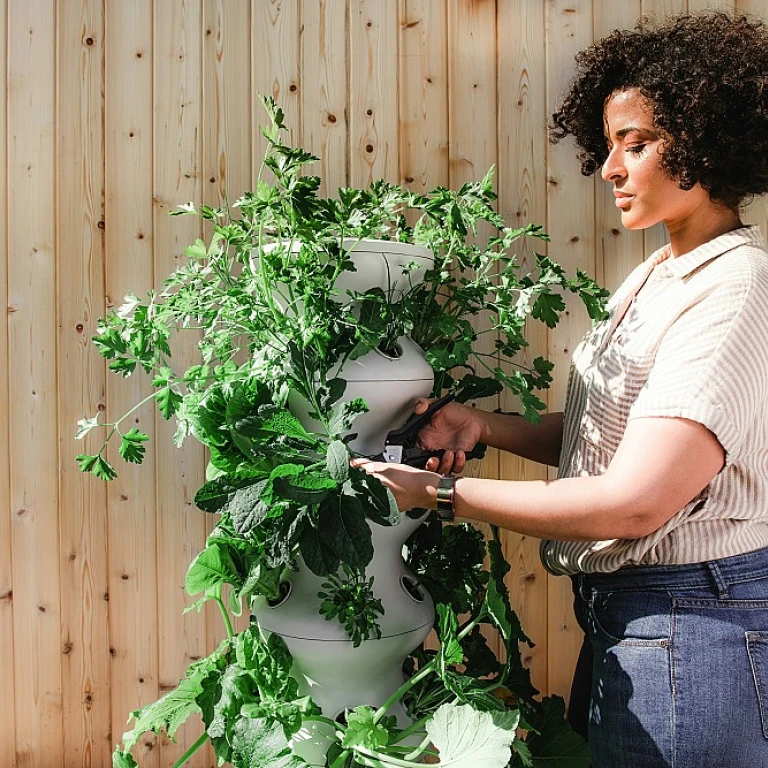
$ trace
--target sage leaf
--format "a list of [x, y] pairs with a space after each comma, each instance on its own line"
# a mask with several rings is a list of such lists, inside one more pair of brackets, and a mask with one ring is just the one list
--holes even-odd
[[239, 535], [245, 535], [262, 523], [269, 513], [269, 507], [265, 497], [269, 497], [268, 490], [270, 486], [270, 480], [266, 479], [237, 490], [229, 503], [227, 511], [230, 515], [234, 529]]
[[327, 545], [342, 561], [354, 569], [362, 569], [369, 564], [373, 556], [372, 534], [367, 522], [363, 506], [355, 496], [344, 495], [339, 497], [337, 503], [323, 503], [320, 512], [320, 535]]
[[511, 746], [515, 738], [515, 733], [519, 720], [519, 711], [492, 712], [480, 712], [467, 705], [445, 704], [438, 708], [426, 726], [426, 731], [440, 754], [440, 766], [453, 766], [457, 768], [506, 768], [512, 756]]
[[308, 522], [302, 528], [299, 538], [299, 547], [302, 558], [309, 569], [318, 576], [326, 576], [337, 571], [340, 564], [339, 557], [334, 549], [327, 544], [316, 527]]
[[232, 746], [232, 761], [234, 768], [299, 768], [306, 768], [307, 762], [292, 753], [280, 722], [263, 718], [240, 718], [235, 725]]
[[342, 484], [346, 481], [349, 476], [350, 464], [350, 455], [347, 446], [340, 440], [334, 440], [329, 444], [326, 457], [328, 473], [337, 483]]
[[207, 545], [205, 549], [200, 552], [188, 569], [185, 581], [185, 588], [188, 594], [194, 595], [218, 584], [229, 583], [237, 587], [241, 587], [241, 578], [236, 568], [229, 552], [224, 546], [214, 542]]
[[533, 766], [552, 766], [558, 768], [587, 768], [591, 765], [588, 744], [571, 727], [565, 719], [565, 707], [563, 699], [559, 697], [548, 697], [542, 700], [540, 710], [532, 724], [537, 732], [531, 731], [524, 742], [533, 756]]

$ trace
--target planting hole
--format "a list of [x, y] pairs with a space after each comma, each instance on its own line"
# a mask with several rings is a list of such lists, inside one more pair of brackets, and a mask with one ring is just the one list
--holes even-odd
[[387, 347], [386, 348], [383, 344], [379, 346], [377, 351], [386, 358], [393, 360], [400, 359], [403, 355], [403, 349], [401, 345], [397, 343], [395, 343]]
[[276, 608], [285, 602], [291, 594], [292, 588], [292, 582], [288, 581], [282, 581], [279, 585], [279, 596], [276, 598], [268, 599], [267, 602], [271, 608]]
[[416, 580], [406, 575], [401, 577], [400, 582], [403, 589], [416, 603], [423, 603], [426, 599], [424, 590], [423, 589]]

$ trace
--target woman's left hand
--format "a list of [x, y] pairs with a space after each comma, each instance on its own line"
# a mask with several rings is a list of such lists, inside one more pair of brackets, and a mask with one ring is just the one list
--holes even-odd
[[439, 474], [397, 463], [377, 462], [362, 458], [351, 459], [351, 466], [360, 469], [376, 477], [391, 491], [394, 496], [400, 511], [404, 511], [414, 508], [434, 509], [436, 504], [436, 491], [440, 478]]

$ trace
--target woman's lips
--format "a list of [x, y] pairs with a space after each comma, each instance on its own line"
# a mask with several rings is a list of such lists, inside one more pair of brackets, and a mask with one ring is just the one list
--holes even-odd
[[615, 205], [619, 208], [623, 208], [629, 205], [634, 198], [634, 195], [630, 195], [625, 193], [613, 192], [616, 197]]

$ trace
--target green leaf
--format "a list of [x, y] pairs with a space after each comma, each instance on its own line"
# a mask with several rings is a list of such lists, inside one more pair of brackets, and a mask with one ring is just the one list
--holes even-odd
[[435, 713], [426, 726], [426, 732], [440, 753], [440, 766], [453, 766], [457, 768], [506, 768], [512, 756], [511, 746], [515, 738], [515, 733], [519, 720], [518, 711], [496, 712], [480, 712], [467, 705], [444, 704]]
[[559, 320], [559, 312], [566, 310], [566, 304], [560, 295], [547, 293], [541, 293], [535, 301], [531, 313], [534, 318], [544, 321], [549, 328], [554, 328], [557, 324]]
[[304, 471], [294, 476], [286, 478], [282, 477], [276, 478], [273, 482], [274, 491], [282, 498], [289, 499], [306, 505], [318, 504], [326, 498], [331, 490], [337, 487], [337, 482], [326, 475], [315, 472]]
[[363, 569], [369, 564], [373, 556], [372, 534], [367, 522], [364, 508], [356, 497], [344, 495], [323, 503], [320, 510], [320, 535], [328, 547], [345, 563], [354, 569]]
[[155, 396], [161, 415], [167, 420], [177, 412], [184, 398], [172, 389], [168, 388], [158, 391]]
[[122, 458], [129, 462], [139, 464], [143, 461], [146, 449], [143, 443], [149, 440], [149, 436], [133, 427], [129, 432], [121, 436], [121, 443], [118, 450]]
[[266, 479], [237, 490], [229, 504], [228, 510], [230, 514], [235, 531], [244, 536], [263, 522], [269, 513], [268, 503], [264, 498], [270, 486], [270, 480]]
[[319, 576], [326, 576], [337, 571], [340, 563], [339, 558], [335, 550], [328, 546], [320, 532], [315, 526], [308, 522], [303, 526], [299, 538], [299, 546], [301, 555], [308, 568], [315, 574]]
[[326, 457], [328, 472], [336, 482], [341, 484], [345, 482], [349, 476], [350, 464], [350, 454], [346, 444], [339, 440], [334, 440], [329, 444]]
[[232, 761], [234, 768], [303, 768], [308, 765], [304, 760], [292, 753], [280, 722], [263, 718], [241, 718], [234, 726]]
[[437, 604], [436, 609], [438, 617], [438, 634], [440, 641], [437, 659], [438, 672], [442, 677], [449, 666], [461, 664], [464, 658], [463, 649], [457, 637], [458, 633], [458, 620], [456, 615], [447, 604]]
[[532, 723], [538, 733], [530, 733], [525, 742], [533, 756], [533, 767], [538, 768], [590, 768], [590, 758], [588, 744], [570, 726], [565, 719], [565, 702], [559, 697], [549, 697], [542, 700], [540, 712]]
[[128, 751], [122, 751], [117, 748], [112, 756], [112, 764], [113, 768], [138, 768], [138, 764], [133, 757]]
[[389, 734], [386, 728], [374, 721], [376, 710], [369, 706], [361, 705], [346, 714], [347, 727], [342, 740], [342, 745], [345, 749], [359, 746], [376, 751], [388, 744], [389, 740]]
[[524, 632], [517, 615], [511, 606], [509, 595], [505, 582], [505, 577], [511, 568], [504, 557], [498, 534], [498, 528], [492, 528], [493, 538], [488, 541], [488, 550], [490, 557], [490, 567], [491, 573], [486, 594], [485, 605], [490, 617], [501, 633], [503, 638], [508, 644], [522, 641], [533, 647], [533, 643]]
[[113, 466], [108, 462], [102, 458], [101, 454], [91, 455], [80, 454], [75, 458], [81, 471], [90, 472], [100, 479], [109, 481], [115, 478], [117, 474]]
[[188, 594], [195, 595], [218, 584], [228, 583], [240, 588], [242, 580], [228, 550], [224, 546], [214, 542], [209, 544], [197, 556], [188, 569], [185, 581], [185, 588]]

